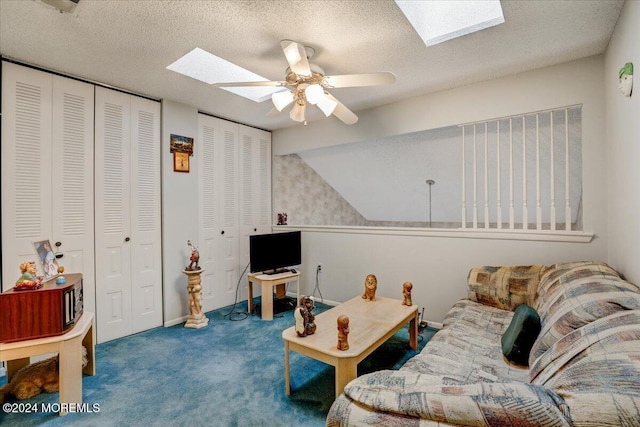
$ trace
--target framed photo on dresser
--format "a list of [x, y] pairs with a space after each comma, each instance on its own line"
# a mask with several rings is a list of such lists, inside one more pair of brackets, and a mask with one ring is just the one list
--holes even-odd
[[43, 268], [45, 280], [52, 278], [58, 275], [58, 266], [56, 258], [51, 244], [49, 240], [42, 240], [33, 242], [34, 248], [37, 254]]

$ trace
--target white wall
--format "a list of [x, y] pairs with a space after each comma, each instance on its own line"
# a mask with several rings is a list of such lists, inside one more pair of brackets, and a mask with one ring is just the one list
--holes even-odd
[[[640, 34], [640, 1], [627, 1], [624, 5], [605, 56], [605, 87], [606, 91], [607, 131], [606, 136], [608, 156], [608, 166], [610, 171], [608, 188], [609, 224], [609, 263], [634, 283], [640, 283], [640, 222], [637, 217], [640, 210], [640, 54], [639, 46]], [[627, 62], [633, 62], [635, 69], [634, 84], [635, 88], [630, 98], [624, 97], [618, 89], [618, 71]]]
[[320, 291], [325, 300], [332, 302], [342, 302], [362, 294], [365, 276], [372, 273], [378, 278], [378, 293], [382, 296], [402, 299], [402, 283], [410, 280], [413, 284], [413, 303], [425, 308], [425, 319], [440, 322], [447, 311], [458, 300], [466, 296], [466, 278], [471, 267], [481, 265], [521, 265], [542, 264], [585, 259], [604, 259], [606, 248], [602, 239], [596, 239], [590, 243], [568, 243], [415, 236], [365, 234], [337, 232], [303, 232], [302, 242], [303, 246], [301, 292], [305, 296], [314, 292], [316, 265], [323, 265], [319, 275]]
[[425, 319], [441, 321], [448, 308], [458, 299], [466, 295], [466, 276], [471, 266], [518, 264], [551, 263], [584, 259], [607, 259], [607, 187], [604, 92], [604, 57], [598, 56], [411, 99], [361, 112], [359, 123], [350, 127], [329, 120], [275, 131], [272, 136], [274, 154], [283, 154], [314, 148], [451, 125], [576, 104], [583, 104], [583, 210], [584, 230], [596, 234], [591, 243], [572, 243], [406, 236], [383, 234], [335, 233], [330, 231], [304, 232], [303, 237], [303, 293], [310, 294], [314, 290], [316, 264], [322, 264], [320, 286], [325, 299], [340, 302], [360, 294], [366, 274], [372, 273], [378, 276], [380, 294], [400, 298], [402, 283], [408, 280], [414, 282], [414, 303], [426, 307]]
[[161, 150], [162, 172], [162, 189], [163, 251], [164, 325], [168, 326], [179, 323], [187, 319], [189, 312], [187, 285], [187, 279], [182, 271], [189, 263], [190, 250], [187, 245], [187, 240], [197, 241], [198, 233], [198, 179], [197, 163], [192, 156], [190, 163], [190, 173], [173, 172], [173, 154], [169, 152], [170, 135], [174, 134], [194, 138], [194, 156], [198, 154], [197, 127], [198, 110], [194, 107], [166, 100], [162, 104], [162, 146]]

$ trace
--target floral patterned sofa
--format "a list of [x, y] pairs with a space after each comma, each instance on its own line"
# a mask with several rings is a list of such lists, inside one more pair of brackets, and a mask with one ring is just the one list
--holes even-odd
[[[381, 371], [361, 376], [350, 382], [333, 404], [327, 417], [328, 426], [494, 426], [640, 426], [640, 288], [624, 280], [608, 265], [598, 262], [577, 262], [544, 266], [477, 267], [469, 273], [469, 297], [455, 304], [446, 316], [442, 327], [419, 353], [397, 371]], [[530, 351], [528, 367], [514, 366], [503, 357], [501, 338], [509, 326], [515, 310], [521, 304], [530, 305], [539, 314], [541, 330]]]

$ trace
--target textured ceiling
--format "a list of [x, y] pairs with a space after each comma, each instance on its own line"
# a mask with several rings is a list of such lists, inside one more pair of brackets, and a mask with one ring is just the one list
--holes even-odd
[[257, 103], [167, 70], [166, 66], [194, 48], [199, 47], [272, 80], [283, 80], [286, 62], [279, 46], [280, 39], [292, 39], [315, 48], [316, 53], [312, 61], [322, 67], [328, 75], [390, 71], [398, 77], [395, 84], [383, 87], [335, 89], [331, 92], [354, 112], [407, 98], [602, 53], [606, 48], [622, 6], [623, 1], [502, 1], [505, 24], [430, 47], [425, 46], [392, 0], [361, 1], [208, 1], [204, 0], [162, 1], [81, 0], [74, 14], [63, 14], [35, 0], [0, 0], [0, 54], [5, 57], [157, 98], [181, 102], [217, 116], [271, 130], [289, 126], [300, 126], [283, 114], [275, 118], [264, 117], [271, 108], [270, 102]]

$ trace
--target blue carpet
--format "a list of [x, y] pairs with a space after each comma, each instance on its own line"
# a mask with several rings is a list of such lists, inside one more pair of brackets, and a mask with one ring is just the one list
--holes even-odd
[[[263, 321], [257, 316], [249, 316], [243, 320], [233, 320], [244, 316], [226, 316], [232, 308], [228, 307], [207, 313], [210, 325], [198, 330], [184, 328], [182, 324], [167, 328], [158, 328], [96, 346], [96, 376], [83, 376], [83, 403], [99, 405], [99, 412], [85, 413], [70, 413], [62, 418], [53, 413], [8, 414], [0, 409], [0, 424], [15, 426], [58, 426], [62, 425], [85, 426], [117, 426], [130, 425], [163, 426], [211, 425], [220, 426], [324, 426], [327, 412], [334, 399], [334, 367], [290, 351], [292, 396], [285, 396], [284, 373], [284, 345], [281, 335], [283, 330], [293, 325], [293, 312], [289, 311], [276, 316], [273, 322]], [[416, 353], [408, 345], [408, 331], [405, 327], [358, 365], [358, 374], [362, 374], [382, 369], [397, 369]], [[43, 393], [28, 401], [13, 401], [34, 404], [52, 404], [58, 401], [58, 393]], [[419, 339], [419, 351], [435, 331], [427, 329]], [[317, 302], [315, 314], [331, 307]], [[236, 311], [247, 309], [245, 302], [236, 307]], [[6, 377], [0, 377], [0, 384], [6, 383]]]

